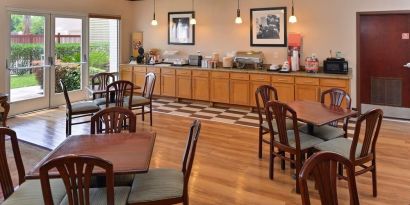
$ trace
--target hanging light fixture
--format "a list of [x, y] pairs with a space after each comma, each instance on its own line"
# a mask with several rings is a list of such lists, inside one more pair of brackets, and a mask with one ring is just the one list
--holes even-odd
[[192, 17], [190, 21], [191, 26], [192, 25], [195, 25], [197, 23], [195, 17], [195, 13], [194, 6], [195, 8], [194, 1], [195, 0], [192, 0], [192, 10], [193, 12]]
[[151, 22], [152, 27], [153, 26], [157, 26], [158, 25], [158, 21], [156, 19], [156, 0], [154, 0], [154, 7], [153, 20]]
[[238, 24], [242, 24], [243, 22], [241, 17], [240, 8], [240, 2], [239, 1], [241, 0], [238, 0], [237, 16], [235, 19], [235, 23]]
[[297, 23], [297, 18], [294, 13], [294, 0], [292, 0], [292, 14], [289, 18], [289, 23], [293, 23], [291, 24], [296, 23]]

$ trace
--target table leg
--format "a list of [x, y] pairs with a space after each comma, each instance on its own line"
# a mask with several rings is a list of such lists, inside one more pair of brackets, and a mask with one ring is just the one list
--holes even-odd
[[308, 130], [308, 134], [310, 135], [313, 135], [314, 133], [314, 125], [309, 123], [307, 124], [308, 128], [307, 126]]

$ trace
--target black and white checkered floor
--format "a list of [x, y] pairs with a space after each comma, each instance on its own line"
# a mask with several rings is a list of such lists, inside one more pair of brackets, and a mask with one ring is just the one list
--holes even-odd
[[[164, 99], [157, 99], [153, 101], [153, 111], [173, 115], [188, 117], [207, 120], [225, 123], [229, 124], [233, 124], [254, 127], [258, 127], [259, 125], [258, 114], [255, 112], [250, 112], [250, 109], [226, 108], [219, 108], [210, 107], [206, 105], [186, 102], [176, 102], [172, 100]], [[355, 119], [351, 119], [349, 123], [348, 134], [352, 135], [354, 131]], [[342, 127], [342, 123], [338, 126]]]

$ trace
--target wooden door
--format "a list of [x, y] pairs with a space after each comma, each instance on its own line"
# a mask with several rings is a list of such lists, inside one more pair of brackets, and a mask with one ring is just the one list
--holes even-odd
[[359, 72], [359, 77], [357, 82], [359, 87], [359, 105], [365, 104], [389, 106], [410, 108], [410, 65], [408, 69], [405, 65], [410, 62], [410, 42], [409, 38], [410, 28], [410, 13], [381, 14], [377, 13], [371, 14], [359, 14], [358, 44]]
[[230, 83], [230, 104], [232, 104], [248, 106], [250, 105], [250, 95], [249, 88], [250, 90], [249, 81], [243, 80], [231, 80]]

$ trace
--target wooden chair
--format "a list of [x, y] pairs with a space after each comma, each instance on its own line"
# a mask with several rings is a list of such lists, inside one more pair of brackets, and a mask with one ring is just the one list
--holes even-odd
[[[383, 117], [383, 111], [379, 109], [375, 109], [368, 112], [359, 117], [356, 123], [356, 125], [353, 139], [345, 138], [338, 138], [331, 140], [325, 142], [315, 146], [315, 149], [322, 151], [335, 152], [350, 160], [355, 167], [358, 166], [361, 168], [359, 171], [355, 171], [355, 176], [360, 175], [370, 171], [372, 174], [373, 196], [377, 198], [377, 188], [376, 165], [376, 144], [378, 137]], [[359, 143], [359, 141], [362, 125], [365, 124], [364, 129], [364, 136], [363, 140], [360, 140], [363, 143]], [[370, 162], [372, 165], [365, 165]], [[344, 179], [346, 177], [340, 176]]]
[[192, 126], [191, 126], [182, 164], [182, 170], [164, 169], [151, 169], [148, 173], [135, 175], [134, 182], [128, 200], [128, 205], [158, 205], [182, 203], [185, 205], [189, 205], [188, 188], [189, 180], [195, 156], [197, 142], [198, 140], [201, 127], [201, 121], [195, 120]]
[[[124, 107], [130, 109], [131, 109], [131, 106], [134, 88], [134, 84], [132, 82], [128, 81], [120, 80], [121, 81], [116, 81], [108, 85], [106, 91], [106, 102], [105, 106], [106, 108], [111, 107]], [[113, 100], [113, 102], [110, 101]]]
[[60, 79], [60, 84], [63, 90], [64, 97], [66, 102], [66, 134], [67, 136], [71, 135], [71, 131], [72, 125], [82, 124], [91, 122], [89, 121], [84, 121], [73, 123], [72, 120], [77, 118], [81, 118], [89, 116], [93, 116], [92, 115], [100, 110], [99, 106], [98, 106], [93, 102], [80, 102], [71, 104], [66, 85], [65, 85], [63, 80]]
[[[50, 186], [50, 179], [49, 170], [56, 169], [60, 175], [65, 185], [67, 194], [63, 201], [59, 204], [77, 205], [104, 204], [110, 205], [119, 204], [126, 204], [127, 197], [130, 190], [130, 187], [116, 187], [114, 190], [114, 184], [113, 165], [109, 162], [103, 159], [91, 156], [86, 156], [68, 155], [53, 159], [47, 162], [40, 167], [40, 173], [41, 187], [43, 192], [44, 204], [47, 205], [54, 205], [52, 194], [52, 190]], [[104, 171], [106, 182], [106, 188], [90, 188], [92, 174], [95, 167], [97, 167]]]
[[[264, 135], [269, 133], [269, 125], [268, 121], [266, 121], [264, 116], [265, 112], [264, 107], [265, 109], [265, 104], [271, 100], [278, 100], [277, 90], [273, 87], [269, 85], [263, 85], [259, 87], [258, 87], [255, 93], [255, 97], [258, 114], [259, 120], [259, 139], [258, 143], [259, 147], [258, 155], [261, 160], [262, 157], [263, 143], [269, 144], [272, 142], [269, 140], [267, 140], [263, 138], [263, 134]], [[286, 122], [287, 129], [293, 129], [293, 121], [288, 119]], [[274, 132], [277, 133], [277, 130], [276, 123], [273, 119], [271, 125], [272, 123], [274, 130]], [[284, 163], [282, 163], [282, 167], [284, 168]]]
[[148, 73], [145, 77], [145, 83], [143, 91], [141, 96], [133, 96], [132, 99], [131, 108], [134, 109], [141, 109], [141, 113], [136, 114], [140, 114], [142, 115], [142, 119], [144, 122], [145, 110], [145, 106], [149, 106], [150, 122], [151, 127], [152, 125], [152, 99], [156, 81], [156, 77], [154, 73], [150, 72], [152, 73]]
[[[43, 198], [42, 196], [40, 180], [25, 180], [25, 170], [20, 152], [19, 145], [16, 133], [12, 130], [4, 127], [0, 129], [0, 182], [4, 199], [3, 205], [22, 205], [43, 204]], [[18, 188], [14, 187], [8, 163], [7, 161], [8, 157], [6, 156], [7, 152], [5, 146], [7, 141], [10, 141], [17, 170], [18, 178]], [[50, 185], [54, 191], [53, 196], [57, 201], [62, 199], [65, 195], [64, 186], [61, 180], [52, 179]]]
[[10, 109], [10, 105], [7, 101], [7, 98], [5, 97], [0, 100], [0, 120], [1, 124], [0, 125], [4, 127], [7, 127], [7, 122], [8, 114]]
[[[349, 118], [345, 118], [344, 120], [343, 129], [338, 128], [339, 121], [335, 121], [323, 126], [318, 127], [314, 127], [314, 133], [313, 135], [322, 139], [326, 141], [340, 137], [347, 137], [347, 133]], [[346, 105], [345, 109], [351, 109], [351, 99], [350, 95], [343, 90], [341, 89], [336, 88], [332, 88], [323, 92], [321, 96], [321, 103], [324, 104], [326, 103], [325, 100], [327, 96], [329, 96], [330, 102], [330, 106], [334, 106], [341, 107], [343, 102], [345, 101]], [[308, 129], [307, 126], [304, 126], [299, 129], [304, 133], [308, 133]]]
[[125, 108], [119, 107], [110, 107], [112, 108], [107, 108], [100, 111], [91, 117], [91, 134], [100, 134], [107, 133], [105, 134], [114, 133], [120, 133], [124, 130], [128, 130], [130, 132], [136, 132], [136, 117], [134, 113], [130, 110]]
[[320, 152], [314, 154], [306, 161], [301, 170], [299, 176], [299, 180], [301, 191], [302, 205], [310, 205], [309, 188], [308, 190], [307, 181], [311, 175], [313, 176], [317, 188], [319, 192], [321, 203], [323, 205], [338, 205], [337, 188], [337, 181], [338, 177], [337, 170], [337, 164], [343, 164], [347, 171], [348, 188], [350, 195], [350, 205], [360, 205], [359, 201], [356, 185], [354, 170], [354, 166], [351, 161], [338, 154], [330, 152]]
[[[273, 125], [270, 122], [269, 126], [271, 139], [270, 151], [271, 157], [270, 156], [269, 177], [273, 179], [274, 162], [274, 158], [278, 157], [283, 160], [289, 161], [293, 164], [295, 164], [296, 172], [296, 176], [298, 176], [302, 165], [302, 160], [304, 155], [312, 151], [313, 146], [323, 142], [323, 140], [310, 135], [299, 132], [297, 121], [297, 115], [295, 111], [287, 105], [278, 101], [271, 101], [266, 104], [265, 110], [267, 121], [272, 121], [274, 117], [276, 120], [278, 134], [276, 138]], [[287, 130], [286, 124], [286, 120], [288, 116], [288, 112], [293, 122], [294, 130]], [[296, 192], [299, 193], [299, 183], [297, 177], [296, 186]], [[290, 154], [290, 158], [285, 155], [286, 152]], [[279, 149], [276, 152], [274, 148]], [[295, 156], [295, 159], [292, 157]]]
[[[93, 76], [91, 81], [92, 87], [92, 88], [100, 90], [106, 90], [107, 86], [111, 83], [115, 81], [115, 77], [114, 74], [110, 73], [104, 73], [106, 72], [102, 73], [99, 73]], [[93, 102], [99, 106], [101, 105], [105, 105], [106, 103], [106, 99], [105, 94], [93, 94]]]

